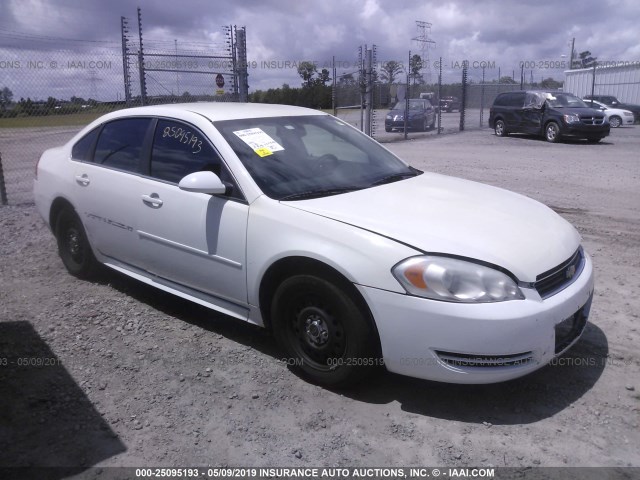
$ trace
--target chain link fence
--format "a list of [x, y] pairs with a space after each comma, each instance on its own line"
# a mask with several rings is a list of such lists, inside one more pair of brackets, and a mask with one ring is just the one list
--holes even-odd
[[[37, 161], [46, 149], [64, 144], [86, 125], [106, 113], [143, 104], [159, 104], [204, 101], [238, 101], [237, 65], [233, 58], [204, 51], [177, 49], [172, 53], [167, 52], [167, 45], [150, 45], [145, 51], [143, 75], [139, 55], [125, 55], [122, 48], [79, 47], [72, 50], [31, 50], [19, 47], [1, 48], [0, 93], [0, 204], [32, 203], [32, 181]], [[139, 44], [131, 43], [128, 49], [133, 52], [139, 51]], [[146, 95], [140, 95], [143, 87]]]

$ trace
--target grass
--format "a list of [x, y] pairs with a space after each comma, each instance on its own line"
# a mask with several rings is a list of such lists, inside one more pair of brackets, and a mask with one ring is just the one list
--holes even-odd
[[0, 118], [0, 128], [21, 128], [44, 127], [74, 126], [79, 125], [86, 125], [96, 119], [107, 113], [103, 111], [101, 112], [87, 112], [64, 115], [37, 116], [8, 118]]

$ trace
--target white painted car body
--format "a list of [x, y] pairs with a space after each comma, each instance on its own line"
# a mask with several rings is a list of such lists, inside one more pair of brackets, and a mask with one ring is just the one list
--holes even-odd
[[[611, 107], [605, 104], [594, 100], [587, 99], [583, 99], [588, 105], [593, 104], [594, 108], [602, 110], [612, 127], [616, 128], [623, 125], [634, 125], [634, 115], [632, 111]], [[619, 119], [619, 123], [615, 120], [612, 124], [611, 119], [612, 117]]]
[[[387, 370], [419, 378], [458, 383], [492, 383], [520, 377], [541, 367], [573, 345], [583, 333], [593, 291], [593, 271], [590, 256], [581, 250], [579, 233], [555, 212], [532, 199], [494, 187], [431, 173], [356, 191], [306, 200], [277, 200], [264, 194], [241, 160], [213, 123], [221, 120], [248, 119], [273, 117], [328, 116], [318, 111], [286, 106], [223, 103], [174, 105], [134, 108], [109, 114], [91, 123], [64, 146], [46, 151], [39, 162], [34, 188], [37, 209], [52, 229], [52, 206], [63, 198], [79, 214], [97, 261], [136, 279], [244, 321], [264, 326], [266, 313], [261, 307], [261, 290], [267, 270], [282, 259], [307, 258], [327, 265], [356, 287], [372, 317]], [[123, 117], [173, 118], [197, 127], [211, 142], [235, 179], [244, 199], [238, 201], [218, 195], [184, 191], [175, 184], [71, 159], [73, 145], [98, 126]], [[518, 283], [523, 299], [488, 303], [455, 303], [410, 295], [391, 270], [406, 259], [427, 254], [461, 258], [504, 271]], [[562, 277], [573, 257], [567, 280], [555, 291], [541, 296], [535, 283], [555, 268]], [[565, 344], [558, 346], [557, 325], [568, 320], [576, 325]]]

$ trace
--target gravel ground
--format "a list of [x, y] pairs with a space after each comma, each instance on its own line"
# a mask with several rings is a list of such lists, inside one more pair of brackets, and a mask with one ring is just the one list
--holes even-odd
[[477, 180], [518, 191], [552, 206], [579, 229], [596, 268], [596, 291], [587, 332], [567, 357], [525, 378], [497, 385], [462, 386], [415, 380], [383, 372], [374, 380], [351, 391], [335, 392], [305, 383], [289, 371], [269, 334], [108, 271], [98, 283], [79, 281], [67, 273], [57, 255], [54, 239], [31, 205], [0, 207], [0, 465], [53, 465], [73, 467], [79, 471], [88, 466], [410, 466], [640, 466], [638, 317], [640, 310], [640, 198], [639, 129], [619, 128], [600, 145], [572, 143], [554, 145], [529, 137], [498, 138], [486, 130], [394, 143], [387, 145], [417, 167]]

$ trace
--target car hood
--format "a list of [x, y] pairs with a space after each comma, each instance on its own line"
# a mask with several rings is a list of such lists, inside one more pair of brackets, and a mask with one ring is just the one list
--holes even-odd
[[510, 271], [521, 281], [534, 282], [538, 274], [548, 271], [569, 258], [579, 246], [580, 236], [570, 224], [546, 206], [527, 197], [495, 187], [457, 178], [431, 173], [425, 173], [413, 178], [350, 193], [308, 200], [281, 203], [289, 206], [338, 221], [388, 237], [424, 252], [454, 255], [471, 258], [497, 265]]

